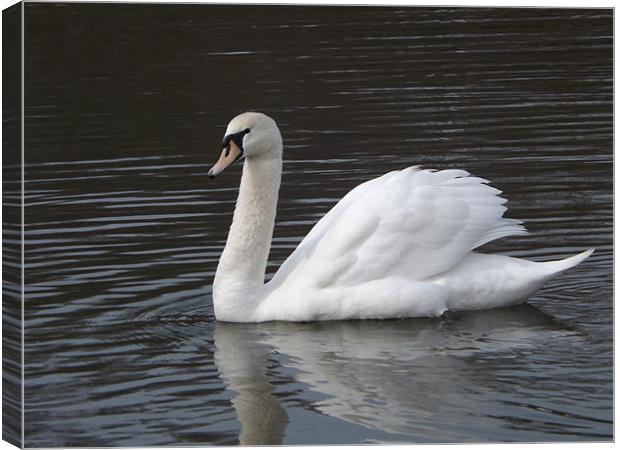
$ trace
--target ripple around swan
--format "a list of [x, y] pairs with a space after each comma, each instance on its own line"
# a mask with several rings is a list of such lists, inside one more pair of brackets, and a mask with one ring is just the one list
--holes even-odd
[[[269, 444], [612, 440], [612, 261], [613, 17], [609, 10], [414, 8], [333, 8], [75, 4], [63, 5], [27, 3], [27, 62], [25, 200], [26, 446]], [[267, 271], [270, 278], [315, 222], [356, 184], [407, 166], [462, 167], [493, 182], [509, 200], [509, 217], [524, 219], [531, 234], [489, 244], [485, 250], [543, 261], [597, 247], [596, 253], [580, 266], [552, 282], [523, 307], [457, 315], [441, 320], [243, 325], [214, 323], [210, 286], [228, 231], [241, 169], [237, 165], [213, 182], [204, 175], [215, 157], [227, 119], [243, 109], [258, 109], [277, 116], [285, 141], [285, 163], [274, 239]], [[6, 228], [5, 245], [19, 243], [19, 229]], [[8, 252], [8, 264], [17, 267], [16, 253]], [[18, 188], [6, 180], [5, 191]]]

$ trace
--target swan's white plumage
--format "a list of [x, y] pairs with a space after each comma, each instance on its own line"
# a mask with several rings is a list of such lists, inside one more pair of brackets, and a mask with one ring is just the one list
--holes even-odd
[[[231, 321], [318, 320], [435, 316], [449, 309], [480, 309], [511, 305], [525, 300], [555, 275], [579, 263], [588, 256], [587, 252], [562, 262], [538, 263], [497, 255], [484, 255], [472, 252], [477, 247], [499, 238], [527, 233], [518, 220], [503, 218], [506, 200], [500, 197], [501, 191], [489, 186], [487, 180], [471, 176], [464, 170], [425, 170], [415, 167], [389, 173], [360, 185], [347, 194], [317, 223], [267, 284], [256, 288], [256, 274], [249, 268], [242, 270], [235, 267], [261, 264], [266, 261], [265, 239], [271, 240], [279, 183], [282, 148], [277, 139], [272, 139], [279, 148], [246, 151], [246, 159], [238, 203], [226, 248], [215, 279], [225, 280], [232, 293], [220, 282], [214, 297], [218, 319]], [[269, 134], [269, 128], [256, 113], [236, 117], [229, 126], [228, 132], [255, 127]], [[249, 189], [264, 191], [253, 202], [244, 202]], [[260, 142], [260, 133], [249, 132], [252, 142]], [[269, 170], [278, 176], [260, 178], [259, 174]], [[262, 239], [262, 246], [252, 245], [252, 240]], [[247, 249], [257, 248], [256, 254], [248, 254]], [[252, 185], [246, 180], [262, 180]]]
[[[450, 269], [460, 262], [466, 254], [480, 245], [501, 237], [527, 233], [518, 221], [503, 218], [505, 200], [498, 197], [499, 191], [485, 184], [486, 180], [470, 176], [464, 170], [447, 170], [438, 172], [411, 167], [401, 171], [392, 172], [360, 185], [348, 194], [318, 222], [274, 277], [272, 283], [278, 284], [285, 278], [301, 272], [316, 274], [313, 281], [324, 286], [353, 284], [391, 276], [400, 276], [419, 281]], [[335, 271], [333, 266], [341, 268]]]

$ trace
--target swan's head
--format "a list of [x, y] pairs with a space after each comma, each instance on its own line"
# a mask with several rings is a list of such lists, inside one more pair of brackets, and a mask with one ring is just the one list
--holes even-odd
[[214, 178], [237, 160], [242, 159], [281, 157], [282, 149], [282, 141], [280, 132], [274, 120], [264, 114], [257, 112], [246, 112], [235, 117], [229, 124], [222, 142], [222, 152], [220, 158], [210, 170], [208, 174], [210, 178]]

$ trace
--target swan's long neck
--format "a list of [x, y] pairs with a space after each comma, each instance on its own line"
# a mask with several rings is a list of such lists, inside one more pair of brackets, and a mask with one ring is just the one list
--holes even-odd
[[277, 206], [278, 194], [281, 179], [282, 161], [280, 149], [276, 156], [249, 158], [245, 160], [238, 197], [228, 238], [217, 269], [213, 286], [213, 295], [216, 317], [221, 320], [251, 320], [250, 316], [262, 298], [266, 265], [271, 243]]

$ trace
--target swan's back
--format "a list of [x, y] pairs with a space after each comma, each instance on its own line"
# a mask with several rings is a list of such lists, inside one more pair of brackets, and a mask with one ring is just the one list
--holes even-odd
[[487, 180], [471, 176], [464, 170], [432, 171], [411, 167], [400, 171], [392, 172], [363, 184], [353, 190], [319, 221], [275, 275], [270, 284], [274, 288], [292, 280], [304, 281], [318, 288], [340, 287], [393, 277], [401, 277], [415, 281], [421, 281], [449, 270], [455, 266], [471, 251], [484, 243], [506, 236], [527, 233], [517, 220], [503, 218], [505, 199], [499, 197], [500, 191], [487, 185]]

